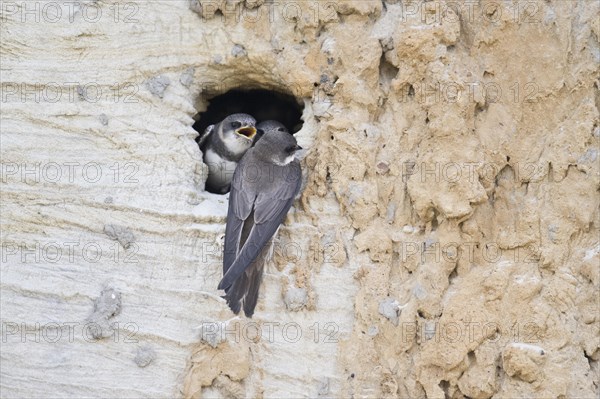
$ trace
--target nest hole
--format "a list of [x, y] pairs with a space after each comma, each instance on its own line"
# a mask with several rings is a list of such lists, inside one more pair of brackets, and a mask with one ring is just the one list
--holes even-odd
[[[283, 124], [291, 134], [298, 132], [303, 126], [302, 116], [303, 110], [303, 103], [291, 94], [262, 89], [245, 90], [241, 89], [234, 89], [222, 94], [216, 94], [212, 96], [208, 93], [204, 93], [204, 98], [200, 99], [207, 105], [206, 111], [198, 113], [195, 117], [196, 121], [192, 127], [199, 133], [197, 140], [199, 145], [207, 127], [219, 123], [229, 115], [241, 113], [251, 115], [258, 123], [269, 120], [275, 120]], [[205, 189], [210, 193], [221, 194], [228, 192], [228, 187], [207, 182]], [[221, 171], [217, 173], [229, 173], [234, 171]]]
[[208, 106], [205, 112], [202, 112], [195, 116], [196, 121], [192, 127], [202, 135], [209, 125], [218, 123], [229, 115], [237, 113], [245, 113], [254, 117], [258, 123], [267, 120], [277, 120], [286, 126], [289, 132], [293, 134], [300, 130], [303, 124], [301, 118], [303, 110], [303, 106], [293, 95], [276, 91], [261, 89], [246, 90], [240, 89], [235, 89], [222, 94], [207, 98]]

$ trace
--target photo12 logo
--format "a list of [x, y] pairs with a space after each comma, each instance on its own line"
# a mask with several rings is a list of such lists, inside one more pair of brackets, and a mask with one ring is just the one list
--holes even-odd
[[88, 23], [98, 23], [102, 21], [111, 21], [115, 23], [138, 23], [141, 21], [137, 17], [139, 10], [139, 3], [133, 2], [112, 2], [104, 6], [101, 2], [91, 1], [27, 1], [4, 1], [0, 2], [0, 21], [5, 22], [9, 21], [23, 23], [62, 23], [60, 24], [81, 22]]
[[338, 14], [339, 4], [334, 1], [277, 1], [261, 2], [260, 6], [256, 7], [248, 7], [247, 3], [211, 0], [190, 0], [190, 9], [198, 13], [203, 19], [210, 19], [218, 17], [223, 22], [233, 22], [256, 23], [264, 21], [271, 23], [278, 21], [282, 21], [295, 24], [299, 21], [303, 21], [308, 24], [317, 24], [321, 21], [329, 22], [338, 20]]
[[402, 178], [404, 182], [414, 179], [423, 183], [438, 183], [443, 182], [456, 183], [462, 180], [472, 183], [480, 181], [491, 182], [495, 182], [498, 177], [505, 167], [509, 166], [511, 173], [511, 177], [514, 183], [529, 182], [538, 182], [546, 178], [547, 171], [547, 167], [542, 164], [531, 162], [515, 162], [510, 164], [501, 164], [486, 162], [421, 162], [407, 161], [402, 163]]
[[83, 182], [91, 184], [100, 182], [102, 180], [111, 183], [136, 184], [140, 181], [135, 177], [139, 170], [139, 165], [134, 162], [115, 162], [109, 165], [102, 163], [92, 161], [83, 163], [73, 161], [60, 163], [51, 161], [45, 162], [17, 162], [3, 161], [0, 165], [0, 178], [3, 184], [18, 182], [26, 184], [41, 184], [45, 183], [56, 184], [65, 184], [79, 182]]
[[505, 340], [510, 342], [535, 343], [542, 342], [543, 328], [534, 321], [515, 322], [512, 326], [508, 328], [496, 322], [490, 321], [448, 321], [444, 322], [434, 321], [418, 322], [406, 322], [400, 324], [401, 334], [405, 343], [410, 342], [416, 337], [422, 343], [428, 341], [441, 342], [451, 344], [459, 342], [468, 343], [480, 342], [485, 339], [491, 342], [497, 342], [501, 340]]
[[[343, 246], [337, 242], [322, 242], [310, 243], [291, 241], [276, 240], [270, 240], [267, 244], [270, 248], [270, 253], [273, 257], [287, 263], [295, 263], [303, 260], [316, 263], [340, 265], [341, 254], [344, 250]], [[203, 238], [189, 238], [184, 246], [190, 249], [190, 255], [199, 259], [202, 264], [209, 264], [214, 262], [219, 263], [222, 258], [224, 251], [224, 245], [222, 237], [216, 240], [209, 240], [207, 241]]]
[[120, 243], [116, 242], [109, 244], [101, 243], [90, 241], [82, 242], [78, 241], [68, 242], [39, 242], [31, 243], [3, 241], [1, 245], [2, 256], [1, 254], [2, 263], [6, 263], [10, 262], [22, 264], [94, 264], [102, 262], [127, 263], [138, 263], [139, 261], [137, 257], [139, 249], [138, 244], [134, 242], [130, 243], [127, 249], [124, 249]]
[[136, 96], [139, 91], [139, 85], [129, 82], [118, 83], [80, 82], [56, 82], [34, 83], [25, 83], [3, 82], [0, 86], [0, 96], [2, 103], [12, 103], [16, 102], [27, 103], [53, 103], [64, 102], [73, 103], [82, 101], [89, 103], [107, 102], [122, 103], [138, 103], [139, 101]]
[[401, 12], [400, 22], [405, 22], [412, 20], [416, 20], [423, 24], [432, 25], [454, 22], [474, 22], [478, 20], [483, 20], [494, 24], [504, 20], [509, 20], [515, 23], [522, 23], [539, 24], [541, 11], [537, 1], [490, 1], [482, 2], [478, 0], [463, 0], [459, 1], [449, 0], [417, 0], [399, 2], [398, 6]]
[[398, 243], [397, 251], [399, 252], [401, 262], [407, 262], [412, 259], [421, 264], [427, 263], [456, 262], [461, 259], [467, 259], [472, 263], [480, 259], [487, 263], [492, 264], [498, 263], [505, 260], [511, 260], [515, 262], [534, 263], [538, 263], [540, 256], [540, 248], [532, 243], [521, 246], [515, 245], [502, 245], [496, 242], [451, 242], [443, 243], [424, 240], [420, 241], [402, 241]]
[[[1, 324], [2, 343], [9, 343], [13, 344], [20, 343], [72, 343], [78, 340], [82, 339], [86, 342], [93, 342], [97, 341], [101, 338], [109, 338], [115, 342], [132, 343], [137, 343], [138, 339], [135, 337], [140, 327], [135, 323], [131, 322], [123, 323], [115, 322], [111, 323], [103, 328], [98, 323], [92, 322], [64, 322], [28, 323], [4, 322], [4, 320]], [[108, 335], [102, 333], [107, 330]]]
[[452, 104], [461, 102], [476, 103], [484, 101], [488, 104], [499, 103], [532, 103], [536, 102], [540, 91], [538, 84], [534, 82], [528, 82], [524, 83], [516, 82], [509, 85], [496, 82], [491, 80], [485, 81], [473, 81], [422, 83], [414, 83], [408, 86], [407, 90], [400, 92], [400, 102], [410, 102], [414, 100], [421, 104], [434, 104], [445, 103]]
[[333, 322], [320, 323], [316, 322], [309, 326], [304, 327], [300, 324], [295, 322], [282, 323], [276, 322], [259, 322], [237, 323], [207, 321], [196, 327], [202, 340], [215, 348], [220, 342], [227, 341], [238, 343], [243, 342], [257, 343], [262, 342], [274, 343], [278, 342], [294, 344], [303, 339], [313, 341], [315, 344], [324, 343], [334, 344], [339, 342], [339, 325]]

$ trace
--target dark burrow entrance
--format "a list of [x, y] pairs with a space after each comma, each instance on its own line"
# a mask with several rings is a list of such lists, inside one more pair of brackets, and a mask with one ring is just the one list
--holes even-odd
[[258, 123], [265, 120], [276, 120], [284, 124], [291, 133], [295, 133], [301, 129], [303, 123], [301, 119], [303, 108], [293, 95], [263, 89], [247, 90], [239, 90], [235, 89], [223, 94], [211, 98], [207, 98], [209, 105], [206, 111], [198, 114], [197, 120], [193, 126], [202, 136], [207, 126], [220, 122], [229, 115], [237, 113], [244, 113], [249, 114], [255, 118]]
[[[301, 118], [303, 110], [303, 105], [293, 95], [279, 92], [261, 89], [247, 90], [236, 89], [220, 95], [204, 98], [209, 104], [205, 112], [198, 113], [193, 127], [199, 134], [197, 141], [199, 143], [209, 125], [217, 124], [230, 115], [241, 113], [249, 114], [256, 119], [257, 123], [268, 120], [275, 120], [281, 123], [293, 134], [297, 132], [302, 128], [303, 122]], [[222, 194], [226, 191], [221, 188], [214, 187], [207, 181], [206, 190], [213, 193]], [[209, 181], [213, 175], [209, 174]]]

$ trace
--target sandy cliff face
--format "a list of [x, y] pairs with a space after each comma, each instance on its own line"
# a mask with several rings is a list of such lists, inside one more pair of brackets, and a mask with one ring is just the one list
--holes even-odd
[[[574, 397], [589, 398], [598, 396], [600, 248], [599, 240], [600, 132], [598, 121], [599, 4], [593, 1], [461, 2], [380, 1], [298, 2], [184, 0], [137, 2], [2, 2], [2, 279], [2, 397], [289, 397]], [[194, 115], [205, 110], [211, 97], [239, 87], [286, 91], [304, 103], [303, 126], [297, 138], [309, 150], [304, 161], [306, 188], [279, 232], [254, 318], [235, 320], [215, 290], [221, 275], [220, 248], [228, 198], [204, 192], [204, 166], [195, 140]]]

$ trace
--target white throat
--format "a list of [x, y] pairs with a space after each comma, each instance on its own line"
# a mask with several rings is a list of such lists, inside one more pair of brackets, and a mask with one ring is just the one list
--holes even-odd
[[274, 161], [275, 164], [279, 166], [285, 166], [291, 163], [295, 158], [295, 154], [293, 154], [289, 156], [285, 158], [286, 159], [282, 162]]
[[229, 151], [235, 154], [239, 154], [243, 153], [249, 149], [252, 145], [252, 141], [242, 137], [240, 137], [235, 133], [225, 135], [222, 130], [219, 133], [221, 139]]

